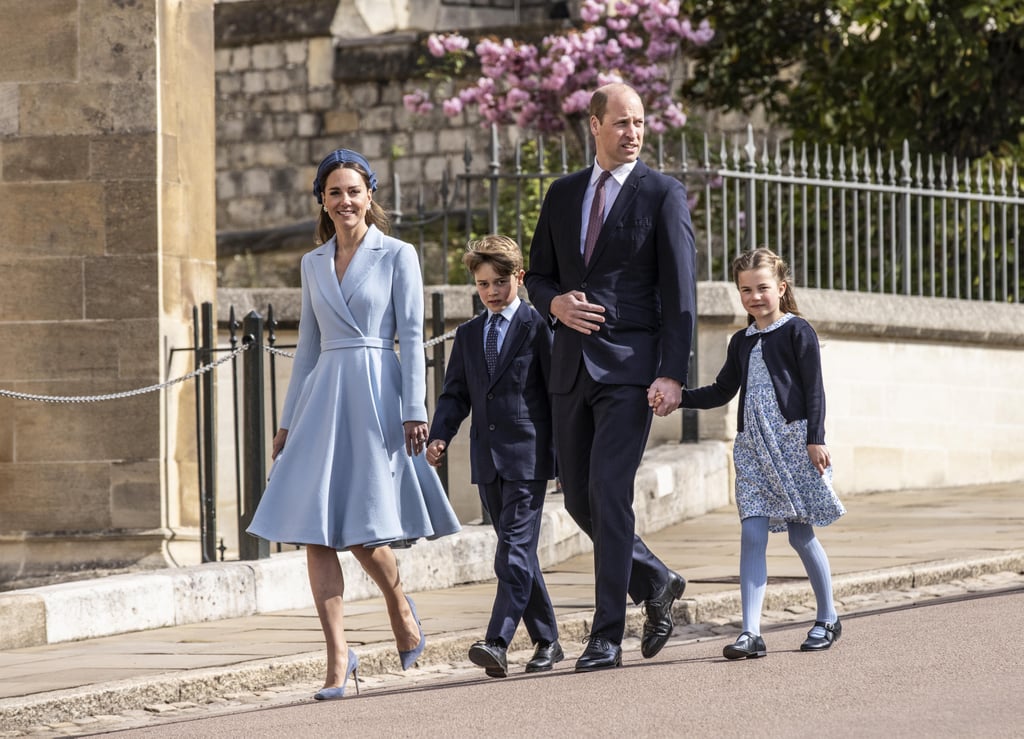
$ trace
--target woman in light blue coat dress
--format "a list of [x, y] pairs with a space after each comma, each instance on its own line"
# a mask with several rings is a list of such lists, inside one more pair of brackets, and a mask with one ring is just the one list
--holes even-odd
[[426, 643], [413, 602], [403, 591], [392, 546], [405, 546], [420, 538], [436, 538], [457, 532], [460, 527], [434, 470], [421, 454], [427, 437], [423, 340], [423, 289], [418, 259], [413, 246], [387, 236], [388, 217], [372, 197], [378, 182], [368, 162], [358, 153], [342, 149], [327, 156], [319, 166], [313, 190], [322, 207], [317, 230], [318, 247], [302, 257], [302, 309], [294, 368], [272, 451], [274, 462], [266, 489], [248, 531], [266, 540], [306, 545], [309, 580], [327, 644], [327, 672], [323, 689], [313, 697], [323, 700], [343, 697], [349, 673], [356, 675], [358, 658], [347, 646], [343, 626], [343, 577], [336, 551], [349, 550], [382, 590], [403, 669], [413, 665]]

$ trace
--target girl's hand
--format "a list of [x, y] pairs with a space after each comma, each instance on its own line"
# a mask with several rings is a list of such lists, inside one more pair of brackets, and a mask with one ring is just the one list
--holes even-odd
[[288, 429], [281, 428], [275, 435], [272, 442], [272, 459], [276, 459], [283, 449], [285, 445], [288, 433]]
[[824, 475], [826, 468], [830, 466], [831, 462], [829, 451], [825, 445], [811, 444], [807, 444], [807, 451], [811, 462], [820, 475]]
[[428, 428], [426, 422], [420, 421], [407, 421], [403, 423], [404, 428], [406, 448], [407, 452], [410, 456], [417, 456], [422, 452], [427, 440]]
[[426, 458], [429, 464], [435, 467], [439, 466], [444, 455], [446, 447], [446, 443], [438, 438], [429, 443], [426, 450]]

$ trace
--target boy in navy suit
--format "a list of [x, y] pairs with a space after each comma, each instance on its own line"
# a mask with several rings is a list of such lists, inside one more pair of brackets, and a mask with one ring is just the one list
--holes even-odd
[[552, 336], [546, 321], [517, 295], [524, 275], [522, 252], [513, 239], [493, 234], [470, 243], [463, 261], [474, 277], [476, 289], [487, 310], [457, 329], [441, 395], [433, 419], [426, 453], [429, 463], [438, 466], [448, 444], [472, 410], [470, 437], [471, 481], [477, 484], [484, 507], [490, 515], [498, 537], [494, 568], [499, 583], [485, 639], [472, 645], [468, 658], [492, 677], [508, 676], [506, 652], [519, 623], [522, 620], [536, 648], [525, 672], [546, 672], [565, 656], [559, 644], [555, 614], [545, 586], [537, 553], [544, 495], [555, 470], [547, 380], [550, 368]]

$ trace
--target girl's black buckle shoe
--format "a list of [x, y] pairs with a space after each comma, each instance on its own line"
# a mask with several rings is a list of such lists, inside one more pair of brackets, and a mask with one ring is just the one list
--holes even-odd
[[835, 624], [822, 621], [815, 621], [814, 627], [822, 627], [825, 631], [824, 636], [811, 636], [809, 631], [808, 638], [801, 644], [800, 651], [819, 651], [829, 649], [835, 641], [839, 639], [842, 632], [841, 621], [837, 618]]
[[734, 644], [728, 645], [723, 649], [723, 656], [727, 659], [733, 660], [736, 659], [764, 657], [766, 654], [766, 647], [762, 637], [745, 631], [739, 636]]

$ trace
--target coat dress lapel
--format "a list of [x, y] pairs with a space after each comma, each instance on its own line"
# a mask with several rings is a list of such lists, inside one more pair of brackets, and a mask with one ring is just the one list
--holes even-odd
[[362, 334], [363, 330], [348, 306], [352, 297], [364, 283], [385, 254], [383, 243], [383, 234], [372, 225], [353, 257], [340, 283], [335, 269], [336, 237], [323, 244], [315, 253], [316, 259], [314, 272], [317, 284], [326, 301], [344, 322], [353, 328], [357, 333]]
[[336, 248], [336, 239], [332, 238], [317, 249], [314, 253], [315, 258], [313, 269], [317, 286], [323, 297], [326, 304], [330, 306], [344, 323], [361, 332], [356, 321], [343, 297], [336, 275], [334, 260]]
[[386, 254], [383, 241], [383, 234], [376, 227], [371, 225], [351, 261], [341, 282], [341, 292], [346, 302], [350, 301], [371, 274], [376, 266]]

